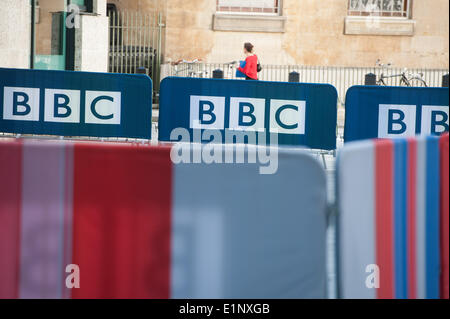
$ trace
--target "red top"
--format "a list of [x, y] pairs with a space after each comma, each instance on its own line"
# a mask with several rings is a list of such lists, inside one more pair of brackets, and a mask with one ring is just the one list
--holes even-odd
[[239, 67], [239, 71], [243, 73], [247, 76], [253, 79], [257, 80], [258, 78], [257, 71], [257, 67], [258, 59], [256, 55], [251, 55], [253, 56], [248, 56], [245, 61], [246, 61], [246, 64], [244, 68]]

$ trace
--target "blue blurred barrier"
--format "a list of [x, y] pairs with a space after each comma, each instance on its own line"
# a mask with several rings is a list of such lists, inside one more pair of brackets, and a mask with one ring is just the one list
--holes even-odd
[[118, 137], [151, 139], [152, 86], [152, 80], [147, 75], [128, 75], [103, 73], [14, 69], [0, 69], [0, 132], [24, 134], [71, 136]]
[[345, 142], [375, 138], [413, 137], [417, 134], [429, 135], [439, 134], [449, 130], [449, 88], [399, 87], [373, 86], [353, 86], [347, 91], [345, 108], [346, 106], [344, 138]]
[[[242, 142], [250, 144], [254, 143], [275, 145], [274, 136], [278, 137], [278, 145], [301, 145], [316, 149], [331, 150], [336, 149], [337, 93], [333, 86], [325, 84], [316, 84], [252, 81], [181, 78], [169, 77], [162, 81], [161, 87], [159, 123], [159, 141], [172, 141], [177, 140], [178, 134], [171, 138], [171, 134], [177, 129], [183, 129], [188, 132], [192, 142], [195, 133], [203, 134], [205, 130], [211, 131], [214, 136], [221, 135], [213, 141], [220, 143], [227, 142], [226, 136], [227, 132], [249, 134], [253, 132], [258, 132], [257, 139], [252, 142], [248, 139]], [[201, 141], [210, 143], [211, 139], [205, 139]]]

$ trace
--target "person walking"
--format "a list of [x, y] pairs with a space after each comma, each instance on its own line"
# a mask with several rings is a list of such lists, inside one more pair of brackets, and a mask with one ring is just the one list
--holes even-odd
[[252, 44], [248, 42], [244, 44], [244, 53], [246, 56], [245, 62], [246, 62], [245, 66], [243, 68], [238, 65], [236, 68], [246, 76], [246, 80], [258, 80], [258, 57], [253, 52], [254, 47]]

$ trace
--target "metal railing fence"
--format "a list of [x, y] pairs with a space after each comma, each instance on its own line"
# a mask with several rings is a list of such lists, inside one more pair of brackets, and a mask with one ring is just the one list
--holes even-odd
[[[366, 74], [373, 73], [379, 78], [382, 72], [386, 76], [390, 75], [401, 74], [405, 68], [392, 67], [388, 68], [372, 67], [346, 67], [324, 66], [281, 65], [262, 65], [262, 70], [259, 74], [259, 79], [266, 81], [288, 81], [290, 73], [294, 71], [299, 73], [300, 82], [307, 83], [320, 83], [331, 84], [337, 88], [340, 104], [344, 105], [346, 92], [351, 86], [358, 85], [364, 85]], [[168, 66], [168, 76], [197, 77], [211, 78], [214, 70], [221, 69], [224, 73], [224, 78], [232, 79], [236, 79], [235, 70], [232, 66], [222, 63], [198, 63], [189, 65]], [[423, 73], [423, 78], [429, 87], [441, 87], [442, 83], [442, 76], [450, 72], [448, 69], [424, 69], [414, 68], [407, 71], [416, 74]], [[400, 85], [400, 76], [391, 78], [384, 79], [387, 85], [396, 86]]]
[[146, 13], [127, 11], [109, 11], [108, 14], [110, 21], [109, 34], [110, 32], [109, 55], [109, 72], [118, 73], [136, 73], [144, 71], [153, 81], [154, 98], [159, 92], [161, 55], [162, 37], [162, 29], [164, 26], [162, 23], [162, 14], [157, 12]]

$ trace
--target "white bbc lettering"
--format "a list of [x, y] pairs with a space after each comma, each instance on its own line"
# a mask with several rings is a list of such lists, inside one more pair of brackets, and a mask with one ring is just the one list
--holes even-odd
[[[9, 87], [4, 87], [3, 112], [3, 120], [30, 121], [40, 121], [40, 108], [44, 107], [44, 122], [80, 123], [81, 107], [81, 90], [47, 89], [44, 90], [44, 105], [40, 106], [40, 96], [41, 92], [39, 88]], [[85, 96], [85, 123], [94, 124], [121, 124], [121, 92], [107, 91], [86, 91]]]
[[422, 108], [421, 131], [421, 134], [427, 134], [425, 135], [435, 134], [439, 134], [446, 131], [449, 131], [449, 106], [435, 106], [423, 105]]
[[86, 91], [86, 101], [85, 118], [85, 122], [91, 124], [121, 124], [121, 92], [92, 91]]
[[411, 137], [415, 136], [416, 128], [416, 106], [414, 105], [379, 104], [379, 108], [378, 129], [378, 138]]
[[209, 96], [190, 96], [190, 128], [199, 129], [224, 129], [225, 111], [225, 97]]
[[[229, 120], [229, 129], [237, 131], [265, 131], [265, 111], [266, 99], [239, 97], [230, 97]], [[270, 102], [270, 132], [278, 133], [297, 134], [305, 134], [305, 125], [306, 101], [294, 100], [285, 100], [273, 99], [268, 101]], [[225, 97], [215, 96], [190, 96], [190, 128], [197, 129], [225, 129]]]
[[39, 121], [40, 103], [40, 90], [37, 88], [11, 87], [4, 87], [3, 112], [3, 119], [8, 120], [35, 121]]
[[306, 105], [306, 101], [288, 100], [271, 100], [270, 105], [270, 132], [274, 132], [292, 134], [298, 134], [300, 135], [305, 134], [305, 121]]
[[264, 131], [265, 107], [265, 99], [249, 98], [230, 98], [230, 118], [229, 127], [231, 130], [250, 131]]
[[416, 131], [420, 130], [420, 134], [429, 135], [439, 134], [446, 131], [449, 131], [449, 106], [437, 106], [423, 105], [422, 108], [419, 129], [416, 119], [416, 105], [379, 104], [378, 135], [379, 138], [412, 137], [416, 135]]
[[80, 123], [80, 91], [76, 90], [67, 90], [49, 89], [45, 89], [45, 105], [44, 120], [47, 122]]

